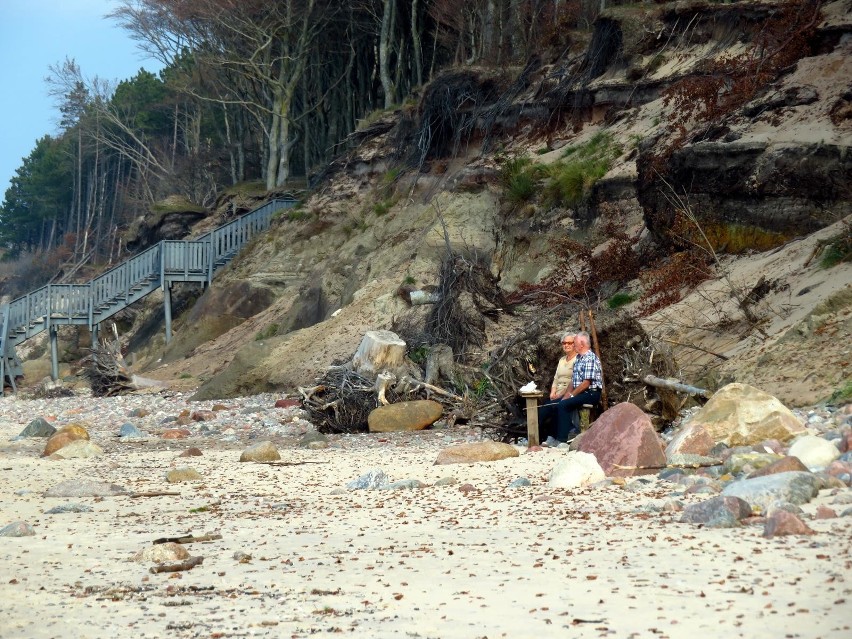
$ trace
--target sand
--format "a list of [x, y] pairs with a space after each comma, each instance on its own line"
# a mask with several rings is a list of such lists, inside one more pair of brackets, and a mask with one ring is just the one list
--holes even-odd
[[[56, 461], [38, 458], [45, 440], [8, 441], [27, 424], [6, 419], [0, 399], [0, 526], [23, 519], [35, 527], [36, 536], [0, 539], [0, 637], [41, 639], [51, 637], [296, 637], [341, 632], [348, 636], [463, 638], [486, 637], [850, 637], [852, 518], [806, 519], [816, 536], [765, 539], [761, 524], [734, 529], [707, 529], [679, 522], [679, 513], [659, 512], [666, 501], [698, 502], [708, 495], [673, 496], [675, 485], [659, 480], [569, 491], [547, 488], [547, 473], [566, 451], [550, 449], [502, 461], [438, 467], [432, 464], [441, 448], [473, 437], [468, 430], [334, 437], [328, 449], [308, 450], [280, 440], [282, 466], [237, 462], [245, 444], [200, 437], [171, 442], [118, 440], [110, 428], [92, 426], [92, 440], [105, 447], [105, 455], [90, 459]], [[185, 572], [150, 574], [151, 564], [132, 561], [133, 555], [158, 537], [218, 532], [222, 539], [186, 545], [191, 555], [204, 557], [203, 564]], [[43, 492], [60, 481], [77, 478], [113, 482], [133, 492], [173, 491], [180, 494], [154, 497], [45, 498]], [[390, 480], [417, 479], [427, 485], [422, 489], [332, 492], [373, 468], [383, 468]], [[204, 476], [200, 482], [167, 484], [166, 471], [190, 465]], [[69, 502], [92, 506], [89, 513], [43, 514], [48, 508]], [[825, 491], [804, 509], [807, 514], [840, 498]], [[176, 458], [189, 445], [203, 449], [202, 457]], [[508, 488], [517, 477], [529, 478], [531, 487]], [[459, 480], [456, 485], [434, 486], [445, 476]], [[467, 482], [476, 490], [459, 490]]]

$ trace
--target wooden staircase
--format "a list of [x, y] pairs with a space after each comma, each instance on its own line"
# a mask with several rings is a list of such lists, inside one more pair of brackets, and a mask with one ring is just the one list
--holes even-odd
[[92, 333], [92, 341], [96, 342], [99, 324], [125, 308], [160, 288], [164, 291], [166, 341], [171, 340], [171, 285], [175, 282], [196, 282], [207, 286], [218, 271], [234, 258], [241, 248], [257, 235], [267, 230], [275, 213], [295, 206], [296, 198], [283, 197], [272, 200], [248, 213], [194, 240], [164, 240], [102, 274], [86, 284], [49, 284], [0, 307], [0, 383], [5, 384], [7, 378], [15, 391], [15, 378], [22, 374], [22, 367], [14, 349], [17, 345], [46, 330], [50, 335], [53, 379], [58, 378], [57, 327], [63, 325], [86, 325]]

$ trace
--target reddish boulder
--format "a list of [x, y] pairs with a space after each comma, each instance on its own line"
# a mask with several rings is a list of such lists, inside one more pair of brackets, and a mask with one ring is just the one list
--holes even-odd
[[170, 429], [162, 432], [161, 438], [166, 439], [185, 439], [190, 435], [190, 431], [186, 429]]
[[[578, 444], [579, 451], [593, 454], [607, 476], [628, 476], [655, 473], [667, 463], [662, 445], [649, 416], [635, 405], [625, 402], [616, 405], [603, 413], [583, 435]], [[617, 468], [617, 466], [639, 467], [634, 469]]]
[[706, 428], [697, 422], [686, 426], [675, 435], [666, 448], [666, 455], [668, 459], [677, 454], [690, 454], [694, 455], [707, 456], [715, 444], [715, 442]]
[[192, 412], [191, 416], [191, 420], [201, 422], [213, 420], [216, 418], [216, 413], [211, 410], [198, 410]]
[[777, 509], [765, 519], [763, 536], [769, 538], [777, 536], [792, 535], [811, 535], [816, 533], [796, 515], [785, 510]]
[[787, 456], [757, 470], [748, 475], [748, 479], [764, 476], [791, 471], [796, 471], [809, 472], [806, 466], [795, 456]]
[[275, 408], [287, 408], [296, 407], [300, 406], [300, 401], [295, 399], [280, 399], [275, 401]]
[[815, 515], [815, 519], [830, 519], [837, 518], [837, 512], [833, 509], [829, 507], [820, 505], [817, 509]]

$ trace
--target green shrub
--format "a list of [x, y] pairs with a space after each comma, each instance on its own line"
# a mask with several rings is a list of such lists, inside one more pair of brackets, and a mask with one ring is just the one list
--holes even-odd
[[378, 216], [383, 216], [387, 214], [392, 206], [393, 206], [393, 202], [390, 200], [384, 200], [376, 203], [373, 207], [373, 212]]
[[424, 364], [427, 359], [429, 351], [429, 347], [425, 345], [421, 345], [409, 351], [409, 358], [415, 363], [419, 365]]
[[531, 200], [534, 196], [539, 182], [545, 174], [546, 169], [543, 165], [533, 164], [530, 159], [522, 156], [516, 156], [505, 161], [502, 166], [500, 178], [505, 190], [508, 200], [514, 204], [519, 204]]
[[848, 234], [833, 237], [824, 251], [820, 261], [820, 267], [824, 269], [830, 268], [840, 263], [852, 260], [852, 235]]
[[608, 307], [614, 310], [631, 303], [637, 299], [635, 295], [624, 292], [619, 292], [612, 296], [607, 302]]
[[255, 337], [255, 341], [261, 341], [277, 335], [280, 328], [279, 324], [275, 323], [272, 323], [257, 333]]
[[835, 404], [833, 403], [842, 404], [852, 401], [852, 380], [848, 380], [845, 385], [839, 388], [832, 394], [828, 400], [828, 403]]
[[614, 161], [622, 152], [621, 147], [614, 143], [612, 135], [606, 132], [599, 132], [583, 145], [569, 147], [562, 153], [563, 160], [550, 166], [548, 173], [550, 177], [544, 187], [544, 199], [549, 206], [575, 206], [583, 201], [590, 191], [593, 185], [608, 172]]

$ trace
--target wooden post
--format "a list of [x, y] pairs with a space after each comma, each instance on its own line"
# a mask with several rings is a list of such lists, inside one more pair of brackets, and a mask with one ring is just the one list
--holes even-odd
[[58, 368], [58, 332], [56, 326], [50, 326], [49, 329], [50, 346], [51, 358], [51, 376], [53, 381], [57, 381], [59, 377]]
[[[600, 361], [600, 351], [591, 308], [588, 310], [590, 329], [595, 353]], [[606, 387], [603, 372], [603, 367], [601, 362], [601, 376], [602, 380], [601, 403], [602, 410], [607, 410], [607, 404]]]
[[165, 319], [166, 342], [167, 344], [171, 341], [172, 335], [172, 331], [171, 324], [172, 320], [171, 303], [171, 295], [170, 293], [171, 283], [164, 278], [163, 285]]
[[91, 330], [91, 341], [93, 350], [97, 346], [98, 342], [99, 323], [93, 323]]
[[522, 393], [521, 396], [525, 398], [526, 402], [527, 420], [528, 446], [536, 446], [540, 444], [539, 428], [537, 406], [539, 398], [543, 397], [543, 394], [539, 392], [533, 393]]

